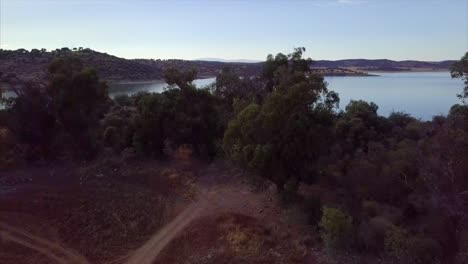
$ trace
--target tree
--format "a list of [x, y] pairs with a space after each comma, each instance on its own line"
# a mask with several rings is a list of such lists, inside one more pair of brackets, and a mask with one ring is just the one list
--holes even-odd
[[380, 132], [388, 131], [387, 122], [385, 118], [379, 117], [377, 113], [378, 107], [374, 102], [369, 103], [361, 100], [356, 101], [352, 99], [345, 109], [346, 111], [342, 114], [342, 118], [340, 118], [336, 125], [336, 129], [337, 137], [343, 150], [349, 152], [353, 152], [357, 149], [362, 149], [363, 151], [367, 151], [367, 143], [372, 140], [378, 140], [381, 136]]
[[306, 50], [303, 46], [298, 48], [295, 48], [293, 52], [287, 55], [280, 53], [278, 53], [274, 58], [271, 54], [267, 56], [267, 60], [264, 64], [262, 76], [266, 83], [266, 87], [267, 91], [273, 91], [275, 86], [279, 85], [281, 83], [285, 84], [289, 82], [291, 84], [298, 81], [296, 78], [303, 78], [311, 72], [310, 67], [312, 61], [310, 58], [306, 59], [302, 58], [303, 54]]
[[21, 92], [7, 105], [6, 112], [5, 124], [9, 131], [11, 131], [21, 144], [24, 144], [23, 153], [22, 153], [27, 160], [36, 160], [42, 158], [48, 159], [53, 158], [54, 154], [52, 150], [54, 146], [54, 141], [57, 134], [57, 125], [55, 121], [55, 112], [50, 108], [51, 103], [50, 99], [45, 92], [32, 84], [28, 84], [21, 88]]
[[174, 68], [169, 68], [165, 70], [164, 74], [164, 78], [166, 82], [170, 85], [176, 85], [181, 89], [188, 89], [192, 87], [193, 89], [193, 85], [192, 83], [196, 77], [197, 75], [197, 70], [193, 69], [189, 71], [180, 72], [180, 71]]
[[29, 160], [35, 160], [41, 158], [49, 158], [53, 156], [52, 150], [54, 139], [56, 135], [55, 115], [50, 106], [50, 99], [44, 90], [45, 84], [35, 81], [25, 81], [18, 78], [13, 74], [0, 74], [0, 82], [5, 83], [11, 88], [16, 97], [4, 98], [0, 95], [0, 103], [4, 109], [0, 109], [0, 126], [6, 129], [18, 142], [21, 146], [19, 155]]
[[451, 66], [451, 72], [452, 78], [458, 78], [463, 80], [465, 86], [461, 94], [457, 95], [460, 99], [465, 100], [468, 96], [468, 52], [466, 52], [464, 56], [458, 61]]
[[261, 105], [253, 103], [240, 112], [229, 124], [224, 136], [224, 146], [225, 154], [246, 168], [256, 172], [274, 182], [279, 192], [283, 191], [287, 182], [289, 187], [296, 184], [300, 181], [313, 181], [319, 174], [317, 163], [321, 155], [328, 151], [333, 136], [334, 110], [339, 100], [337, 94], [328, 91], [322, 77], [307, 75], [308, 69], [300, 66], [290, 68], [288, 58], [292, 58], [297, 62], [302, 61], [302, 48], [287, 56], [278, 54], [274, 60], [270, 55], [270, 62], [265, 65], [265, 76], [272, 76], [268, 74], [273, 72], [272, 87], [273, 92], [269, 94]]
[[181, 89], [170, 89], [160, 94], [148, 94], [142, 95], [135, 99], [137, 105], [138, 113], [136, 124], [134, 140], [134, 144], [139, 151], [157, 156], [163, 156], [163, 150], [167, 143], [174, 149], [184, 145], [191, 145], [196, 155], [212, 157], [216, 151], [216, 141], [220, 139], [223, 130], [222, 121], [219, 112], [219, 100], [206, 89], [197, 89], [192, 84], [190, 80], [194, 78], [193, 71], [188, 73], [180, 72], [176, 70], [171, 70], [167, 77], [167, 82], [171, 84], [177, 84]]
[[53, 77], [48, 87], [48, 93], [51, 99], [54, 110], [57, 114], [57, 118], [60, 123], [68, 134], [72, 136], [75, 140], [77, 149], [83, 150], [82, 154], [90, 158], [96, 151], [96, 130], [98, 123], [104, 112], [108, 98], [107, 87], [106, 82], [101, 82], [95, 70], [83, 68], [80, 60], [76, 58], [71, 57], [55, 60], [49, 67], [49, 71]]
[[339, 209], [330, 207], [323, 207], [323, 215], [319, 225], [321, 229], [321, 237], [325, 244], [327, 248], [332, 249], [343, 249], [351, 245], [352, 239], [353, 218], [345, 213]]
[[237, 114], [245, 107], [251, 103], [261, 103], [265, 98], [267, 94], [262, 81], [255, 77], [245, 78], [247, 77], [242, 77], [237, 74], [230, 68], [224, 68], [221, 73], [217, 75], [216, 81], [213, 87], [213, 94], [222, 100], [224, 103], [225, 116], [223, 118], [226, 124], [235, 114]]
[[41, 51], [37, 49], [32, 49], [30, 53], [31, 56], [33, 57], [37, 57], [41, 55]]

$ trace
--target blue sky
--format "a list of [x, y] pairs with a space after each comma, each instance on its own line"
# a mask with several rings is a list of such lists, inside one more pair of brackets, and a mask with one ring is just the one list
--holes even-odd
[[132, 0], [0, 0], [0, 47], [5, 49], [30, 48], [86, 47], [127, 58], [173, 58], [192, 59], [210, 57], [229, 59], [264, 59], [268, 53], [287, 52], [298, 46], [305, 46], [309, 57], [315, 59], [376, 58], [432, 60], [459, 59], [468, 49], [468, 0], [255, 0], [178, 0]]

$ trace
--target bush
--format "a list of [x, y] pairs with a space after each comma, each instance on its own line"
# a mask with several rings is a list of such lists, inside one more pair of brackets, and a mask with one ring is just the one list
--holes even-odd
[[307, 219], [309, 224], [314, 226], [318, 224], [322, 216], [322, 204], [321, 199], [317, 196], [310, 196], [305, 199], [303, 205], [303, 209], [307, 216]]
[[337, 208], [323, 207], [323, 215], [321, 221], [319, 225], [321, 229], [321, 237], [325, 245], [329, 249], [343, 249], [349, 246], [352, 239], [352, 217], [348, 215]]
[[114, 101], [121, 106], [129, 106], [133, 105], [133, 99], [126, 94], [122, 94], [124, 95], [119, 95], [114, 98]]
[[372, 252], [377, 252], [381, 251], [384, 247], [384, 242], [385, 236], [388, 231], [389, 230], [394, 227], [392, 223], [387, 219], [381, 216], [378, 216], [371, 219], [367, 222], [366, 221], [362, 222], [359, 228], [358, 236], [360, 244], [367, 250], [374, 251]]
[[363, 201], [362, 204], [362, 208], [365, 216], [369, 218], [371, 218], [377, 216], [379, 212], [379, 206], [377, 202], [373, 201]]
[[286, 205], [291, 203], [298, 202], [300, 198], [297, 192], [299, 186], [299, 182], [295, 179], [294, 178], [290, 178], [284, 185], [284, 190], [280, 193], [280, 197], [283, 203], [287, 204]]
[[106, 147], [111, 147], [115, 152], [119, 153], [124, 149], [132, 146], [133, 135], [135, 130], [134, 126], [133, 121], [136, 115], [136, 109], [129, 107], [122, 107], [118, 106], [112, 108], [104, 117], [100, 122], [101, 127], [102, 131], [101, 135], [103, 143]]
[[2, 128], [0, 126], [0, 169], [4, 169], [10, 167], [14, 164], [15, 160], [14, 153], [14, 149], [15, 145], [13, 137], [11, 133], [8, 129]]
[[159, 94], [151, 94], [141, 95], [137, 102], [137, 115], [135, 119], [135, 132], [133, 138], [133, 147], [141, 154], [159, 156], [164, 156], [164, 150], [168, 143], [174, 149], [186, 145], [192, 148], [195, 156], [206, 157], [212, 158], [217, 152], [216, 143], [221, 139], [223, 128], [219, 113], [217, 107], [218, 102], [216, 98], [206, 90], [191, 88], [185, 89], [171, 89]]
[[406, 229], [395, 227], [387, 231], [385, 235], [385, 250], [388, 254], [397, 258], [398, 259], [403, 259], [408, 256], [410, 244], [408, 231]]
[[431, 238], [419, 235], [413, 236], [405, 229], [398, 227], [394, 227], [389, 229], [385, 236], [385, 249], [388, 254], [396, 258], [403, 263], [439, 263], [441, 255], [441, 246], [437, 241]]

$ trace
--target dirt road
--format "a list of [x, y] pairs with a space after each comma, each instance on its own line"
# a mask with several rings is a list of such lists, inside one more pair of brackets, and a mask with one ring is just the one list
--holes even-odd
[[133, 253], [131, 257], [124, 264], [149, 264], [153, 263], [156, 258], [163, 249], [186, 227], [196, 218], [200, 216], [206, 208], [206, 200], [202, 200], [189, 206], [183, 211], [172, 221], [159, 231], [149, 240], [141, 247]]
[[[150, 264], [154, 262], [162, 250], [187, 227], [194, 220], [199, 217], [216, 212], [241, 212], [248, 215], [251, 214], [260, 217], [258, 214], [263, 211], [264, 205], [268, 203], [266, 198], [260, 194], [255, 194], [245, 191], [242, 186], [231, 186], [224, 188], [220, 186], [205, 189], [199, 193], [199, 199], [190, 205], [184, 210], [173, 220], [150, 238], [142, 247], [131, 253], [125, 264]], [[263, 201], [258, 204], [262, 199]]]
[[57, 263], [64, 264], [89, 264], [86, 258], [71, 250], [65, 248], [58, 244], [44, 239], [36, 236], [25, 231], [0, 222], [0, 241], [9, 242], [7, 241], [13, 242], [36, 251], [44, 255], [53, 260]]

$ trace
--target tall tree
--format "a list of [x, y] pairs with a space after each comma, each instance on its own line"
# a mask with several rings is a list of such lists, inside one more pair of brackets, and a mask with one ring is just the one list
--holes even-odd
[[83, 154], [91, 157], [96, 150], [95, 134], [99, 119], [103, 113], [108, 99], [107, 86], [105, 82], [100, 81], [96, 71], [92, 69], [85, 69], [79, 59], [71, 57], [56, 60], [50, 65], [49, 70], [52, 76], [48, 91], [50, 97], [59, 122], [68, 134], [72, 136], [76, 141], [78, 149], [84, 150]]
[[327, 152], [333, 133], [334, 114], [333, 110], [337, 105], [339, 99], [336, 93], [329, 92], [322, 76], [309, 75], [308, 60], [302, 59], [302, 47], [289, 55], [278, 54], [275, 58], [269, 56], [264, 72], [264, 78], [270, 78], [268, 83], [273, 91], [261, 105], [252, 104], [239, 113], [229, 124], [224, 137], [224, 149], [227, 155], [245, 167], [252, 170], [273, 181], [280, 192], [284, 189], [287, 182], [292, 183], [288, 186], [293, 186], [300, 181], [312, 181], [319, 173], [317, 162], [321, 154]]
[[466, 52], [464, 56], [458, 61], [452, 65], [451, 70], [451, 74], [453, 78], [458, 78], [463, 80], [465, 85], [463, 90], [461, 94], [457, 96], [463, 100], [465, 100], [468, 96], [468, 52]]

